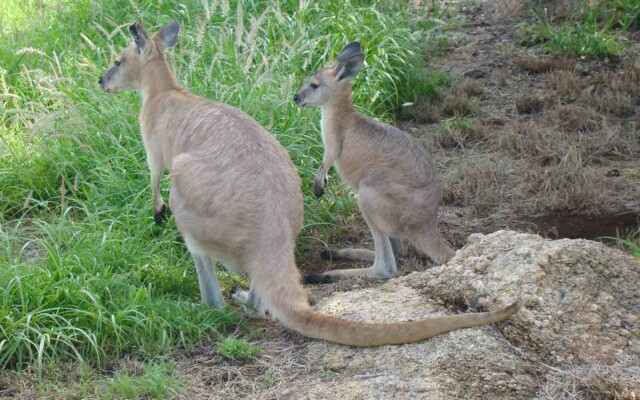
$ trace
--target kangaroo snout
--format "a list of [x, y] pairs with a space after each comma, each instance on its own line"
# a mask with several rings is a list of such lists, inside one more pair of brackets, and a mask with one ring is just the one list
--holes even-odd
[[106, 73], [99, 77], [98, 82], [101, 89], [105, 92], [109, 93], [109, 88], [108, 90], [107, 83], [108, 79], [105, 77]]
[[294, 93], [293, 99], [296, 105], [300, 107], [304, 107], [305, 106], [304, 99], [304, 95], [300, 94], [301, 93], [296, 93], [295, 95]]

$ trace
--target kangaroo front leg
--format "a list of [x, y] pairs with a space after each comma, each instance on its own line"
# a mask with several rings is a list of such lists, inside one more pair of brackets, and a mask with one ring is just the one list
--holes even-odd
[[325, 146], [325, 152], [323, 157], [323, 161], [315, 177], [314, 182], [314, 186], [313, 191], [314, 195], [318, 198], [322, 197], [327, 183], [327, 177], [329, 169], [333, 164], [337, 158], [339, 154], [340, 150], [338, 143], [334, 144]]
[[160, 182], [164, 168], [163, 164], [162, 157], [152, 152], [147, 152], [147, 159], [151, 175], [151, 187], [153, 202], [154, 220], [156, 224], [162, 224], [162, 223], [166, 217], [166, 205], [164, 202], [160, 193]]
[[215, 271], [214, 266], [210, 259], [207, 255], [203, 255], [192, 253], [193, 258], [196, 266], [202, 302], [208, 306], [220, 309], [224, 308], [225, 304]]
[[316, 175], [314, 181], [313, 194], [318, 198], [322, 197], [327, 183], [327, 174], [329, 167], [325, 167], [325, 164], [323, 163]]

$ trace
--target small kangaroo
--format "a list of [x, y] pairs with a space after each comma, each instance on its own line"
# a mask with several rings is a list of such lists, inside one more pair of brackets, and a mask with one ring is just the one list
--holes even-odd
[[116, 93], [130, 89], [140, 91], [142, 98], [140, 121], [143, 141], [151, 174], [154, 218], [161, 223], [167, 210], [159, 192], [159, 183], [164, 167], [170, 170], [171, 182], [169, 204], [177, 226], [196, 265], [202, 301], [209, 306], [222, 308], [225, 303], [214, 270], [215, 261], [219, 261], [232, 272], [248, 274], [250, 281], [250, 291], [236, 293], [235, 297], [264, 317], [266, 310], [287, 327], [308, 337], [357, 346], [374, 346], [419, 341], [451, 330], [487, 324], [503, 320], [519, 310], [517, 303], [495, 312], [441, 316], [419, 321], [385, 324], [360, 323], [322, 315], [314, 311], [309, 304], [294, 257], [295, 240], [303, 225], [303, 201], [299, 176], [285, 149], [259, 124], [239, 109], [199, 97], [180, 87], [170, 72], [163, 52], [176, 43], [180, 25], [175, 21], [167, 24], [151, 37], [137, 22], [129, 28], [135, 42], [117, 56], [115, 63], [98, 79], [101, 87], [106, 93]]
[[437, 263], [446, 263], [455, 253], [442, 237], [437, 227], [438, 205], [442, 196], [442, 188], [434, 162], [428, 151], [415, 138], [403, 131], [358, 113], [352, 105], [350, 78], [356, 75], [363, 67], [364, 58], [359, 41], [344, 46], [335, 63], [317, 71], [312, 77], [294, 96], [295, 103], [300, 107], [322, 106], [321, 131], [325, 150], [323, 160], [314, 181], [314, 195], [322, 197], [327, 181], [327, 173], [331, 165], [335, 166], [343, 180], [358, 194], [359, 208], [372, 233], [375, 251], [354, 249], [323, 252], [323, 258], [334, 259], [348, 259], [374, 262], [372, 267], [329, 271], [321, 274], [306, 276], [307, 283], [329, 282], [345, 277], [357, 276], [375, 279], [387, 279], [397, 275], [396, 256], [401, 257], [404, 253], [400, 239], [407, 239], [418, 249]]

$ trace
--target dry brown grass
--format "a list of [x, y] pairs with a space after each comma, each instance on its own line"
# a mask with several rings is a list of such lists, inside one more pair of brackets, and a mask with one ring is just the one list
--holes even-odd
[[528, 6], [528, 1], [524, 0], [497, 0], [493, 2], [490, 12], [496, 20], [502, 20], [506, 18], [513, 18], [521, 15], [527, 10]]
[[640, 63], [626, 63], [620, 71], [607, 69], [599, 72], [588, 78], [581, 77], [570, 71], [557, 71], [551, 74], [547, 83], [547, 87], [555, 92], [558, 97], [564, 101], [575, 101], [585, 107], [590, 107], [603, 114], [607, 114], [616, 117], [625, 117], [630, 115], [639, 103], [638, 98], [640, 94]]
[[507, 86], [508, 82], [508, 73], [506, 69], [499, 69], [495, 74], [495, 78], [498, 85], [498, 86], [503, 87]]
[[[496, 0], [489, 3], [491, 5], [490, 10], [492, 16], [497, 20], [503, 20], [509, 18], [516, 18], [530, 13], [530, 8], [531, 2], [528, 0]], [[565, 17], [570, 14], [583, 3], [577, 0], [544, 0], [539, 2], [537, 1], [533, 2], [534, 5], [539, 6], [543, 9], [546, 9], [547, 13], [552, 20]]]
[[454, 85], [450, 88], [439, 98], [427, 97], [423, 97], [414, 105], [410, 111], [412, 117], [416, 122], [429, 123], [438, 122], [444, 117], [477, 115], [481, 109], [479, 104], [481, 96], [484, 94], [485, 88], [481, 83], [470, 79], [466, 79]]
[[476, 80], [466, 79], [461, 82], [453, 86], [453, 94], [460, 93], [464, 93], [471, 97], [478, 97], [483, 95], [485, 90], [484, 85]]
[[501, 131], [496, 132], [490, 137], [495, 149], [517, 157], [538, 158], [545, 158], [552, 153], [549, 144], [555, 142], [554, 138], [559, 134], [549, 130], [541, 128], [536, 121], [524, 120], [515, 120], [511, 126]]
[[424, 144], [430, 149], [434, 149], [437, 146], [443, 149], [460, 149], [464, 151], [466, 147], [477, 143], [486, 137], [486, 127], [477, 121], [470, 122], [463, 118], [461, 119], [455, 119], [441, 122], [439, 129], [429, 136], [429, 142]]
[[556, 92], [557, 95], [563, 97], [570, 96], [577, 97], [583, 89], [585, 85], [585, 80], [576, 75], [573, 71], [565, 70], [558, 70], [549, 75], [548, 87]]
[[478, 115], [480, 111], [480, 97], [484, 92], [484, 86], [479, 82], [467, 79], [451, 87], [450, 91], [443, 96], [442, 101], [442, 113], [449, 116], [467, 116]]
[[576, 62], [572, 59], [560, 57], [540, 56], [524, 56], [516, 59], [516, 65], [528, 72], [533, 73], [546, 73], [555, 70], [561, 70], [566, 71], [573, 70]]
[[625, 91], [617, 90], [610, 87], [604, 87], [584, 90], [580, 99], [583, 103], [587, 104], [595, 108], [602, 113], [618, 117], [625, 117], [629, 116], [633, 113], [636, 102], [636, 99], [630, 94]]
[[[437, 101], [429, 104], [431, 115], [439, 113], [440, 123], [437, 128], [430, 126], [421, 139], [435, 156], [441, 168], [445, 190], [443, 203], [457, 212], [473, 210], [464, 220], [476, 220], [500, 213], [500, 225], [495, 219], [493, 224], [497, 229], [509, 224], [521, 228], [529, 221], [524, 215], [556, 216], [560, 213], [579, 216], [627, 213], [636, 210], [640, 193], [637, 181], [640, 171], [640, 134], [638, 130], [640, 103], [640, 61], [617, 63], [545, 55], [513, 45], [518, 40], [516, 32], [498, 43], [486, 44], [484, 36], [478, 35], [475, 45], [455, 50], [479, 66], [472, 71], [487, 72], [481, 66], [499, 66], [490, 74], [470, 74], [457, 67], [461, 57], [453, 57], [447, 68], [460, 71], [468, 80], [453, 86]], [[482, 2], [484, 15], [507, 14], [512, 16], [528, 8], [529, 1], [502, 1]], [[577, 0], [544, 1], [539, 5], [546, 7], [552, 20], [579, 5]], [[496, 21], [497, 28], [490, 33], [502, 35], [511, 22], [503, 23]], [[467, 120], [467, 126], [449, 122], [461, 119]], [[475, 132], [475, 121], [481, 121], [481, 130]], [[483, 83], [482, 92], [473, 89]], [[456, 232], [467, 229], [456, 225]], [[490, 223], [483, 221], [477, 228]]]
[[575, 102], [585, 108], [592, 108], [599, 113], [616, 117], [627, 117], [632, 114], [639, 103], [638, 98], [640, 94], [640, 63], [628, 63], [620, 71], [610, 70], [603, 70], [588, 78], [581, 77], [570, 71], [558, 71], [551, 73], [546, 86], [554, 92], [559, 100], [564, 101]]
[[184, 389], [180, 399], [223, 399], [238, 398], [247, 399], [278, 398], [283, 385], [294, 380], [303, 380], [320, 373], [307, 356], [308, 342], [300, 336], [284, 329], [275, 323], [265, 322], [265, 337], [258, 342], [262, 349], [259, 357], [247, 363], [239, 363], [223, 359], [218, 353], [215, 347], [203, 347], [193, 351], [176, 361], [176, 370], [182, 378]]
[[423, 97], [414, 105], [410, 111], [412, 117], [416, 122], [425, 123], [431, 123], [438, 122], [440, 119], [442, 114], [443, 106], [440, 100], [435, 98], [427, 97]]
[[540, 398], [544, 400], [633, 400], [640, 399], [640, 367], [630, 358], [622, 358], [612, 365], [600, 365], [576, 366], [561, 368], [549, 367], [550, 372], [546, 377], [546, 381], [541, 390]]
[[514, 48], [513, 44], [509, 43], [501, 43], [499, 47], [499, 50], [501, 58], [506, 60], [510, 60], [513, 56], [514, 52]]
[[527, 182], [529, 182], [529, 191], [531, 195], [535, 195], [535, 202], [539, 203], [536, 208], [540, 210], [549, 211], [569, 212], [588, 211], [592, 209], [594, 205], [601, 204], [606, 198], [600, 187], [606, 186], [606, 177], [592, 173], [583, 167], [583, 162], [579, 150], [575, 147], [570, 147], [557, 164], [549, 167], [532, 169], [527, 172]]
[[518, 96], [515, 100], [515, 107], [518, 114], [533, 114], [540, 113], [544, 108], [547, 100], [541, 95], [535, 93], [525, 92]]
[[443, 202], [448, 205], [487, 208], [496, 207], [504, 202], [506, 194], [509, 190], [510, 178], [510, 171], [506, 164], [500, 160], [475, 155], [475, 157], [468, 157], [468, 161], [457, 162], [449, 169], [443, 179]]
[[569, 105], [553, 111], [546, 115], [541, 125], [540, 121], [526, 120], [517, 120], [510, 126], [505, 129], [487, 135], [487, 140], [493, 149], [521, 158], [535, 159], [534, 165], [545, 166], [559, 165], [569, 152], [575, 149], [584, 165], [609, 165], [614, 161], [630, 161], [640, 156], [640, 136], [635, 129], [626, 129], [619, 125], [607, 123], [602, 116], [574, 105]]
[[560, 106], [545, 115], [545, 125], [563, 133], [556, 136], [557, 142], [552, 144], [560, 150], [570, 145], [577, 146], [586, 165], [607, 165], [610, 161], [625, 160], [632, 160], [640, 155], [640, 137], [634, 127], [617, 124], [612, 124], [606, 117], [592, 109], [575, 104]]
[[591, 108], [578, 105], [579, 104], [569, 104], [567, 105], [561, 105], [545, 114], [544, 122], [546, 126], [555, 127], [559, 127], [561, 131], [570, 133], [585, 132], [591, 132], [605, 127], [606, 121], [604, 117]]

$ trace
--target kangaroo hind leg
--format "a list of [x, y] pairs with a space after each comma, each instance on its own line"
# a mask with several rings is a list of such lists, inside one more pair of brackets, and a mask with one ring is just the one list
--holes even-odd
[[443, 238], [436, 226], [430, 226], [429, 228], [416, 234], [411, 239], [412, 244], [420, 251], [425, 254], [437, 264], [443, 264], [450, 260], [455, 255], [455, 251]]
[[399, 247], [399, 240], [392, 239], [380, 228], [388, 226], [384, 210], [385, 206], [385, 199], [378, 195], [374, 189], [370, 189], [363, 185], [359, 194], [360, 209], [371, 231], [374, 242], [374, 251], [355, 249], [346, 249], [338, 251], [338, 255], [366, 256], [368, 261], [373, 261], [373, 266], [368, 268], [342, 269], [330, 271], [320, 274], [308, 275], [304, 278], [306, 283], [323, 283], [336, 281], [341, 278], [352, 277], [362, 277], [374, 279], [388, 279], [398, 274], [392, 242], [395, 242], [397, 251], [401, 251], [401, 242]]
[[225, 307], [225, 303], [217, 278], [214, 265], [209, 256], [205, 254], [200, 254], [193, 252], [191, 252], [193, 258], [196, 266], [202, 302], [208, 306], [220, 309]]
[[[363, 249], [345, 248], [347, 249], [333, 250], [325, 250], [320, 254], [323, 259], [331, 261], [351, 260], [356, 261], [371, 262], [375, 262], [375, 251]], [[390, 240], [394, 255], [397, 257], [404, 257], [405, 253], [401, 240], [396, 237], [390, 237]]]

